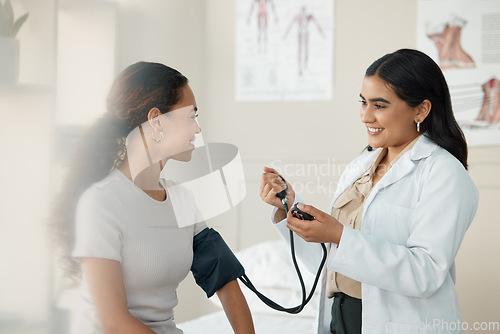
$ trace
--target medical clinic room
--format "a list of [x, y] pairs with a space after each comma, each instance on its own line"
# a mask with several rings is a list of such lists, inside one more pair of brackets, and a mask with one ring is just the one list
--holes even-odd
[[2, 145], [0, 219], [0, 334], [207, 334], [500, 333], [500, 216], [500, 0], [0, 0], [0, 133]]

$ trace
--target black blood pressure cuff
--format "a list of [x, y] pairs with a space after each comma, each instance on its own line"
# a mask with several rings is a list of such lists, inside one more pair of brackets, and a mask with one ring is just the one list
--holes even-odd
[[231, 281], [240, 277], [245, 274], [243, 267], [222, 238], [220, 234], [211, 228], [206, 228], [193, 237], [193, 260], [191, 270], [196, 282], [206, 293], [207, 297], [211, 297], [218, 290]]

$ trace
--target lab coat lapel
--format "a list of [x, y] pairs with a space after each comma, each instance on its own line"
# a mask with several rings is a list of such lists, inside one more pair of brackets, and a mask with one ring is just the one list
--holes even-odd
[[341, 183], [339, 183], [338, 187], [332, 201], [331, 206], [341, 194], [359, 178], [369, 167], [373, 165], [377, 158], [380, 153], [381, 149], [377, 149], [364, 155], [359, 157], [355, 164], [352, 164], [345, 172], [346, 174]]
[[378, 192], [396, 182], [400, 180], [414, 169], [418, 160], [428, 157], [436, 148], [437, 146], [433, 141], [424, 135], [422, 135], [420, 139], [416, 142], [414, 147], [400, 158], [395, 164], [380, 180], [373, 189], [369, 196], [366, 200], [364, 210], [365, 211], [372, 201]]
[[382, 177], [373, 190], [373, 194], [374, 193], [398, 181], [412, 171], [416, 164], [410, 159], [409, 151], [407, 154], [403, 155], [389, 171]]

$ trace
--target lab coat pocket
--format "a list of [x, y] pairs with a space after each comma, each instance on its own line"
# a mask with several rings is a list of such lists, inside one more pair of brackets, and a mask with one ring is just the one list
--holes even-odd
[[412, 217], [414, 209], [412, 209], [392, 204], [380, 204], [377, 209], [374, 222], [373, 223], [373, 229], [374, 233], [395, 244], [404, 245], [406, 244], [409, 237]]

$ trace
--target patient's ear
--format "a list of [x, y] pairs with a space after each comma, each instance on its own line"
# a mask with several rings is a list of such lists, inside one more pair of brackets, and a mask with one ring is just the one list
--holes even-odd
[[427, 99], [425, 99], [421, 104], [416, 107], [416, 111], [415, 120], [416, 124], [418, 122], [422, 123], [424, 121], [431, 111], [432, 107], [432, 103]]
[[152, 107], [148, 113], [148, 120], [150, 124], [153, 128], [157, 130], [161, 129], [161, 122], [159, 116], [163, 114], [161, 112], [158, 108], [154, 107], [153, 109]]

